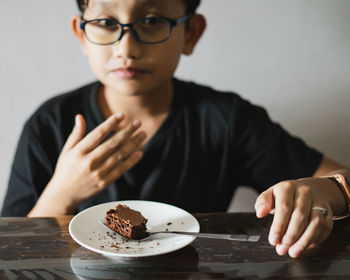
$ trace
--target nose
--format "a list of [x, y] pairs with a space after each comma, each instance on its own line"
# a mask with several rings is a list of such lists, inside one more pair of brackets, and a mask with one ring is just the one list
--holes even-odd
[[135, 39], [130, 28], [131, 27], [124, 27], [123, 30], [122, 36], [119, 41], [115, 44], [114, 48], [115, 56], [119, 57], [120, 58], [137, 59], [141, 57], [142, 55], [142, 47], [140, 43]]

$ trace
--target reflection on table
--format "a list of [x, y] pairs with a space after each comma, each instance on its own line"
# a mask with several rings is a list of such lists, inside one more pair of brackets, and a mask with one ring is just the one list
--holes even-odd
[[262, 238], [257, 242], [243, 242], [197, 238], [193, 243], [175, 252], [157, 256], [140, 258], [109, 258], [83, 248], [73, 241], [68, 232], [68, 225], [72, 217], [66, 216], [55, 218], [0, 218], [0, 279], [268, 279], [350, 279], [350, 219], [336, 222], [334, 230], [328, 240], [321, 246], [305, 253], [298, 259], [292, 259], [287, 256], [281, 257], [276, 254], [274, 248], [269, 245], [267, 241], [268, 230], [272, 220], [271, 216], [261, 220], [257, 219], [253, 213], [210, 213], [195, 215], [201, 226], [201, 232], [252, 234], [259, 234]]

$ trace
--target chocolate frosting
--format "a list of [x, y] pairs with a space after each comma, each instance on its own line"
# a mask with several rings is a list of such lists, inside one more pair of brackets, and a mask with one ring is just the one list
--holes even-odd
[[141, 213], [138, 211], [131, 209], [125, 205], [119, 204], [114, 209], [117, 215], [128, 223], [133, 226], [137, 226], [143, 223], [145, 224], [147, 223], [147, 219], [143, 217]]

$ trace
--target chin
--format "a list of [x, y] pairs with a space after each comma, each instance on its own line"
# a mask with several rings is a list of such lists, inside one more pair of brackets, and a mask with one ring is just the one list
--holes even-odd
[[138, 96], [146, 94], [148, 91], [149, 93], [148, 87], [144, 85], [135, 83], [118, 83], [110, 87], [115, 93], [125, 96]]
[[123, 96], [142, 96], [154, 93], [156, 91], [164, 85], [164, 81], [160, 79], [149, 78], [147, 79], [107, 79], [104, 84], [108, 89], [116, 94]]

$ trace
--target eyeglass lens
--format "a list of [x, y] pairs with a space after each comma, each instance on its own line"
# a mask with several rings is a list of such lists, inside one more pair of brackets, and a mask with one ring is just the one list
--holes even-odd
[[[147, 43], [153, 43], [165, 40], [169, 36], [171, 27], [170, 23], [167, 19], [159, 17], [150, 17], [148, 18], [144, 18], [139, 20], [132, 25], [132, 27], [137, 34], [139, 41]], [[85, 31], [86, 35], [91, 42], [99, 44], [109, 44], [117, 41], [119, 38], [122, 31], [122, 28], [120, 24], [112, 20], [104, 19], [106, 20], [99, 20], [88, 22], [85, 26]]]

